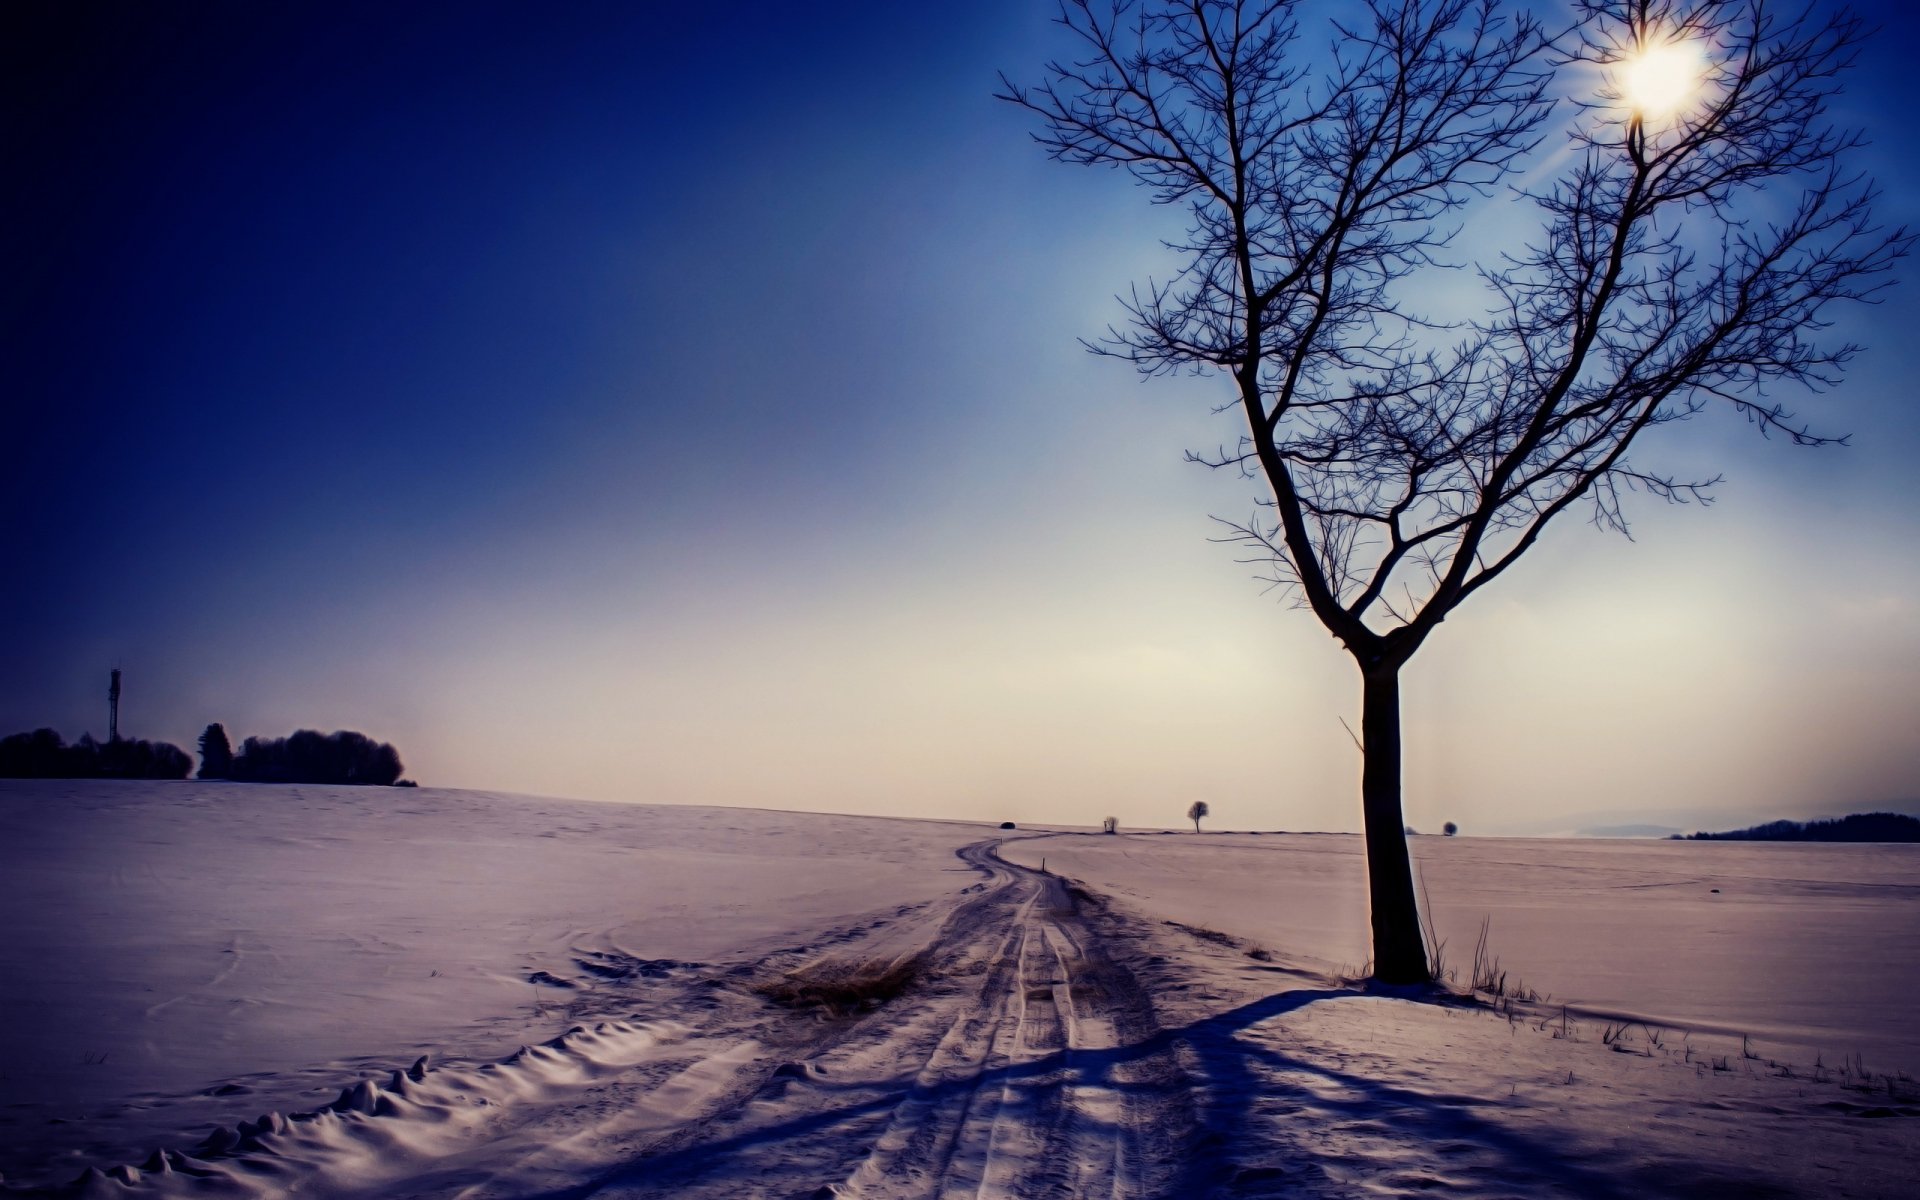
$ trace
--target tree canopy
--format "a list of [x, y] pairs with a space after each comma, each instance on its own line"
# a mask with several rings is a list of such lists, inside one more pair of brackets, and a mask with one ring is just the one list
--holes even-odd
[[[1029, 88], [1007, 81], [1001, 96], [1037, 116], [1039, 144], [1059, 161], [1122, 170], [1187, 218], [1176, 271], [1121, 298], [1128, 320], [1089, 347], [1154, 375], [1190, 370], [1223, 379], [1242, 430], [1234, 444], [1189, 457], [1263, 483], [1251, 517], [1227, 521], [1228, 537], [1344, 645], [1363, 675], [1362, 787], [1377, 975], [1396, 982], [1428, 979], [1402, 822], [1398, 672], [1454, 608], [1514, 566], [1553, 520], [1571, 511], [1625, 532], [1630, 492], [1675, 502], [1707, 499], [1717, 478], [1669, 473], [1632, 456], [1647, 432], [1718, 406], [1800, 446], [1839, 440], [1796, 419], [1779, 396], [1831, 387], [1859, 347], [1833, 331], [1838, 306], [1873, 298], [1912, 238], [1873, 219], [1874, 186], [1845, 164], [1863, 135], [1831, 123], [1828, 110], [1863, 33], [1856, 17], [1742, 0], [1576, 0], [1559, 26], [1496, 0], [1369, 0], [1349, 6], [1287, 0], [1061, 0], [1060, 19], [1078, 51]], [[1308, 13], [1327, 21], [1311, 38], [1301, 30]]]

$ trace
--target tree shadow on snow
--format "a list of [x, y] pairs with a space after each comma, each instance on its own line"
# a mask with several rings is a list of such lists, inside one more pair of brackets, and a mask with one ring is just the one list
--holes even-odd
[[[1477, 1096], [1411, 1089], [1297, 1056], [1254, 1038], [1282, 1031], [1253, 1028], [1315, 1000], [1357, 997], [1354, 991], [1283, 992], [1178, 1031], [1199, 1061], [1205, 1098], [1194, 1155], [1205, 1162], [1231, 1155], [1239, 1162], [1219, 1164], [1205, 1178], [1206, 1194], [1227, 1197], [1279, 1196], [1332, 1183], [1356, 1189], [1364, 1182], [1391, 1184], [1408, 1191], [1444, 1190], [1452, 1179], [1527, 1195], [1562, 1195], [1603, 1200], [1737, 1196], [1765, 1200], [1798, 1194], [1767, 1181], [1733, 1176], [1692, 1162], [1592, 1163], [1593, 1148], [1582, 1148], [1573, 1129], [1550, 1139], [1511, 1128], [1498, 1119], [1499, 1101]], [[1403, 1147], [1417, 1147], [1427, 1153], [1396, 1153]], [[1432, 1003], [1405, 997], [1399, 1002]]]
[[[1420, 1092], [1293, 1056], [1261, 1041], [1263, 1024], [1322, 1000], [1355, 998], [1361, 993], [1338, 989], [1295, 989], [1266, 997], [1191, 1024], [1113, 1049], [1062, 1051], [1031, 1062], [994, 1068], [924, 1087], [915, 1078], [808, 1080], [812, 1089], [864, 1094], [858, 1099], [734, 1134], [720, 1133], [628, 1162], [584, 1184], [530, 1196], [525, 1200], [583, 1200], [606, 1189], [666, 1187], [791, 1171], [799, 1196], [817, 1182], [838, 1182], [860, 1161], [850, 1142], [868, 1148], [886, 1127], [886, 1115], [908, 1100], [931, 1105], [967, 1092], [1065, 1071], [1073, 1084], [1101, 1086], [1123, 1095], [1166, 1088], [1115, 1078], [1116, 1069], [1185, 1046], [1198, 1063], [1196, 1126], [1173, 1196], [1271, 1197], [1394, 1172], [1408, 1189], [1444, 1188], [1444, 1181], [1403, 1165], [1413, 1155], [1378, 1153], [1381, 1146], [1417, 1146], [1459, 1159], [1460, 1169], [1524, 1192], [1622, 1200], [1632, 1197], [1781, 1196], [1794, 1194], [1762, 1181], [1739, 1179], [1684, 1163], [1661, 1164], [1658, 1171], [1595, 1168], [1565, 1139], [1543, 1140], [1475, 1111], [1495, 1104], [1483, 1098]], [[1345, 1151], [1327, 1140], [1329, 1118], [1354, 1137], [1372, 1140], [1375, 1151]], [[827, 1144], [808, 1148], [809, 1139], [830, 1134]]]

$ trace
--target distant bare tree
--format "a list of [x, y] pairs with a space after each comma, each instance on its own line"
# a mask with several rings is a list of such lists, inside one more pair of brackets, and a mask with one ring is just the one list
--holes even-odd
[[1187, 817], [1194, 822], [1196, 833], [1200, 832], [1200, 821], [1211, 814], [1207, 802], [1198, 800], [1193, 802], [1187, 813]]
[[1102, 825], [1103, 833], [1111, 835], [1117, 833], [1119, 823], [1117, 817], [1109, 816], [1103, 819]]
[[[1860, 135], [1828, 124], [1825, 110], [1861, 34], [1852, 15], [1777, 14], [1764, 0], [1574, 0], [1570, 28], [1556, 33], [1492, 0], [1372, 0], [1346, 8], [1324, 54], [1304, 47], [1291, 0], [1065, 0], [1059, 17], [1083, 51], [1030, 90], [1007, 82], [1002, 96], [1041, 117], [1040, 143], [1059, 161], [1121, 168], [1189, 217], [1180, 272], [1122, 299], [1131, 322], [1090, 348], [1131, 361], [1145, 374], [1224, 371], [1246, 429], [1235, 447], [1190, 458], [1265, 481], [1259, 510], [1228, 533], [1348, 649], [1363, 676], [1363, 804], [1376, 978], [1397, 983], [1429, 979], [1401, 817], [1400, 670], [1450, 612], [1513, 565], [1554, 518], [1581, 505], [1597, 525], [1626, 530], [1622, 496], [1637, 489], [1667, 501], [1705, 500], [1714, 479], [1684, 479], [1630, 462], [1627, 451], [1646, 430], [1686, 418], [1716, 402], [1801, 446], [1833, 441], [1797, 422], [1773, 395], [1831, 385], [1857, 347], [1827, 335], [1835, 303], [1870, 298], [1911, 240], [1872, 221], [1873, 187], [1840, 164]], [[1506, 240], [1470, 273], [1442, 259], [1471, 201], [1498, 195], [1499, 210], [1475, 238]]]

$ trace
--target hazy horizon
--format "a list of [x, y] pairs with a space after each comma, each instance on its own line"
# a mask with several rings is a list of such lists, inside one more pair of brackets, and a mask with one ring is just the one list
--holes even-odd
[[[42, 726], [105, 737], [107, 670], [125, 670], [120, 732], [189, 748], [209, 721], [240, 737], [348, 728], [394, 743], [421, 784], [582, 798], [1087, 825], [1172, 826], [1195, 798], [1226, 828], [1358, 829], [1358, 681], [1350, 661], [1310, 616], [1263, 592], [1208, 518], [1245, 516], [1255, 486], [1180, 461], [1238, 435], [1216, 379], [1141, 380], [1076, 345], [1123, 316], [1112, 297], [1161, 267], [1166, 217], [1121, 176], [1047, 163], [1020, 112], [991, 100], [997, 69], [1025, 81], [1064, 48], [1042, 7], [1000, 1], [948, 12], [869, 2], [654, 14], [608, 3], [531, 16], [506, 4], [360, 18], [241, 5], [8, 13], [8, 261], [21, 264], [0, 305], [11, 416], [0, 489], [13, 534], [0, 610], [0, 735]], [[1630, 503], [1635, 543], [1564, 518], [1517, 568], [1450, 618], [1404, 673], [1407, 822], [1476, 833], [1642, 823], [1713, 829], [1913, 805], [1920, 796], [1919, 419], [1908, 378], [1920, 282], [1906, 263], [1883, 304], [1842, 314], [1865, 351], [1832, 393], [1778, 398], [1850, 447], [1797, 450], [1715, 410], [1646, 442], [1649, 464], [1727, 475], [1713, 507]], [[1920, 148], [1901, 78], [1920, 15], [1878, 2], [1841, 117], [1865, 124], [1887, 224], [1913, 223]]]

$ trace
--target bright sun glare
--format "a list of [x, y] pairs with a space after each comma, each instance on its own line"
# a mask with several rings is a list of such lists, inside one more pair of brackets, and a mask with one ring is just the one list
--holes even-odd
[[1706, 65], [1704, 55], [1698, 43], [1672, 41], [1654, 45], [1624, 61], [1619, 76], [1622, 97], [1627, 106], [1643, 118], [1660, 119], [1674, 115], [1699, 92]]

